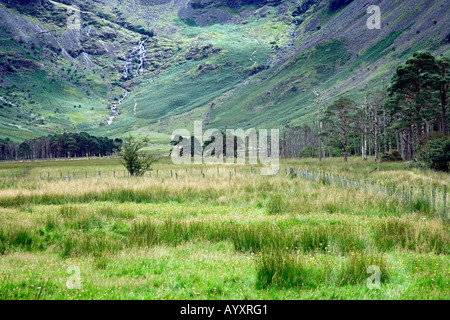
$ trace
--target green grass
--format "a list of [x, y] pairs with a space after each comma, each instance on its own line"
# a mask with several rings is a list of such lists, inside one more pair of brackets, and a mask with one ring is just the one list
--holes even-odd
[[[39, 162], [0, 163], [0, 172], [3, 176], [0, 195], [0, 299], [448, 299], [449, 265], [448, 261], [449, 239], [448, 223], [417, 206], [408, 206], [397, 200], [375, 194], [368, 190], [359, 190], [279, 175], [274, 177], [253, 175], [248, 168], [239, 166], [234, 177], [234, 167], [221, 167], [218, 177], [216, 168], [211, 166], [175, 167], [166, 159], [157, 162], [151, 177], [137, 178], [112, 177], [111, 173], [122, 169], [116, 159], [98, 159]], [[381, 271], [381, 288], [370, 290], [366, 285], [367, 267], [377, 265]], [[69, 266], [80, 266], [82, 290], [71, 290], [66, 287]], [[72, 181], [59, 180], [59, 171], [102, 172], [101, 178], [79, 176]], [[366, 162], [355, 165], [356, 159], [351, 159], [349, 166], [355, 166], [352, 172], [356, 175], [370, 169], [371, 164]], [[295, 162], [303, 161], [313, 168], [320, 166], [316, 160], [282, 160], [282, 167], [289, 167]], [[342, 159], [328, 159], [331, 171], [339, 172]], [[50, 172], [55, 178], [39, 180], [39, 172]], [[216, 182], [212, 186], [200, 174], [200, 170]], [[392, 165], [401, 175], [410, 173], [397, 165]], [[171, 169], [179, 174], [177, 179], [169, 173]], [[424, 178], [431, 173], [415, 172]], [[9, 180], [15, 174], [20, 177]]]

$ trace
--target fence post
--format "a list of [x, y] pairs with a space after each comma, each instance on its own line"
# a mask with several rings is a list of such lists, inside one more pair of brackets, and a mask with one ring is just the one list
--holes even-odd
[[432, 206], [433, 212], [435, 211], [435, 207], [436, 193], [436, 189], [433, 185], [432, 190]]
[[413, 192], [413, 188], [414, 187], [410, 186], [410, 196], [409, 201], [412, 202], [413, 201], [412, 198]]
[[446, 201], [447, 187], [448, 186], [444, 185], [443, 198], [443, 217], [446, 221], [447, 219]]

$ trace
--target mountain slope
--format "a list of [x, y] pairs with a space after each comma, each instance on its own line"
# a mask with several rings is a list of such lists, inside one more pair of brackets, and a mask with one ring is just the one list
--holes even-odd
[[[0, 71], [2, 75], [0, 93], [0, 136], [18, 140], [65, 130], [84, 131], [98, 135], [119, 136], [131, 131], [145, 134], [149, 131], [158, 132], [157, 138], [164, 142], [175, 128], [192, 128], [193, 120], [201, 120], [208, 127], [278, 127], [311, 122], [314, 118], [311, 89], [317, 86], [326, 89], [328, 100], [343, 94], [356, 98], [365, 83], [374, 89], [387, 81], [397, 65], [415, 51], [426, 49], [437, 55], [449, 55], [448, 21], [449, 5], [432, 1], [378, 1], [382, 15], [382, 29], [369, 30], [366, 26], [368, 1], [316, 0], [291, 1], [213, 0], [100, 0], [87, 2], [74, 0], [49, 1], [45, 0], [0, 0]], [[67, 28], [68, 5], [80, 6], [81, 29], [79, 33]]]

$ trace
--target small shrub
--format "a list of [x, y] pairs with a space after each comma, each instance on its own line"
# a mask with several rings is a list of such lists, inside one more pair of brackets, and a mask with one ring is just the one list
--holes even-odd
[[382, 157], [381, 158], [382, 162], [390, 162], [401, 161], [403, 160], [401, 154], [398, 150], [393, 150], [390, 152], [384, 153]]
[[421, 148], [420, 157], [428, 164], [430, 168], [435, 170], [447, 172], [449, 171], [450, 153], [450, 139], [447, 137], [443, 137], [438, 139], [429, 141]]

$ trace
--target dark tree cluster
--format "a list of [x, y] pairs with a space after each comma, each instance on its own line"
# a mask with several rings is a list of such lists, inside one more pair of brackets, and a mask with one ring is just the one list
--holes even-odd
[[330, 12], [331, 11], [336, 11], [346, 6], [352, 2], [354, 0], [332, 0], [329, 5]]
[[[437, 59], [428, 52], [416, 52], [403, 64], [398, 67], [393, 75], [389, 85], [379, 90], [371, 91], [365, 86], [360, 101], [355, 101], [343, 96], [333, 101], [321, 112], [322, 91], [314, 91], [318, 105], [318, 124], [316, 133], [307, 126], [287, 129], [282, 140], [282, 157], [308, 156], [321, 156], [325, 158], [330, 156], [343, 155], [345, 162], [349, 155], [359, 155], [364, 160], [372, 158], [380, 161], [384, 159], [402, 159], [408, 161], [417, 160], [426, 162], [431, 168], [447, 171], [450, 159], [448, 99], [450, 58], [445, 57]], [[382, 157], [382, 151], [386, 156]]]
[[0, 0], [0, 2], [4, 3], [5, 5], [9, 7], [13, 7], [21, 13], [29, 14], [38, 15], [44, 10], [51, 10], [53, 9], [53, 5], [50, 1], [46, 0]]
[[64, 158], [70, 158], [92, 156], [106, 156], [111, 155], [114, 151], [119, 150], [122, 140], [118, 139], [113, 140], [106, 137], [95, 137], [84, 132], [79, 133], [72, 133], [56, 134], [25, 141], [21, 143], [16, 143], [8, 139], [4, 140], [0, 139], [0, 160], [16, 160], [39, 159]]

